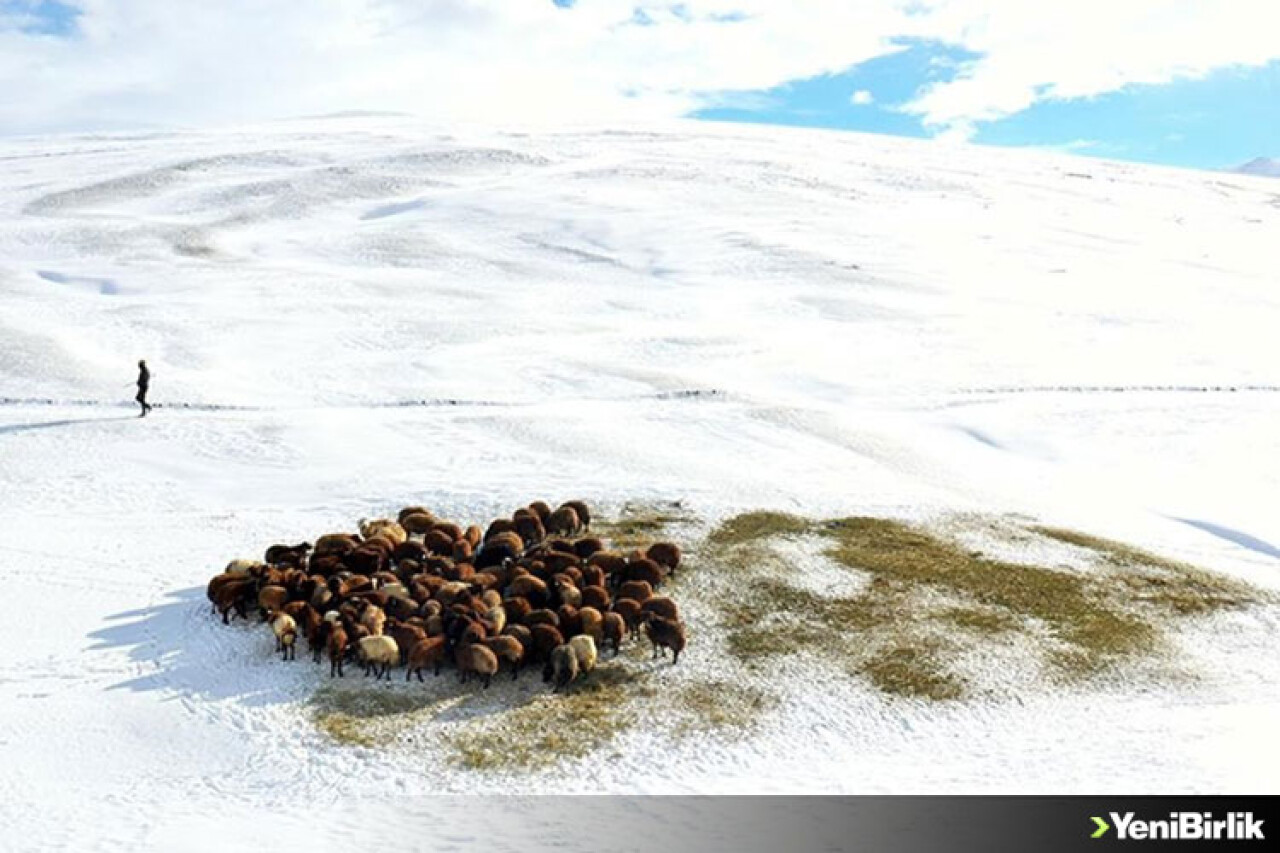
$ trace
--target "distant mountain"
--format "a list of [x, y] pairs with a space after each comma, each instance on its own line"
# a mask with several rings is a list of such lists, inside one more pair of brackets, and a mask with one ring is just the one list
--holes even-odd
[[1258, 157], [1231, 170], [1240, 173], [1260, 176], [1275, 177], [1280, 177], [1280, 159]]

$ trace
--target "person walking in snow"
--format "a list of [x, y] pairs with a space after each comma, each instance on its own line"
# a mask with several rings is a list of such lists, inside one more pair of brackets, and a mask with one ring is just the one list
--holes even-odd
[[147, 367], [145, 360], [138, 361], [139, 372], [137, 383], [138, 391], [135, 399], [141, 405], [141, 412], [139, 417], [144, 417], [148, 414], [152, 407], [145, 399], [149, 389], [150, 373]]

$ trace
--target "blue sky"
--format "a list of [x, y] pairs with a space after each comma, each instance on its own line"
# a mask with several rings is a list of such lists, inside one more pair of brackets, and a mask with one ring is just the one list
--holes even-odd
[[[1280, 61], [1254, 68], [1226, 67], [1199, 79], [1179, 80], [1157, 85], [1132, 85], [1098, 96], [1042, 101], [1020, 112], [979, 126], [971, 141], [981, 144], [1051, 147], [1086, 155], [1190, 167], [1217, 168], [1234, 166], [1258, 156], [1280, 156]], [[965, 64], [981, 55], [940, 43], [904, 41], [901, 52], [873, 59], [846, 71], [791, 82], [763, 91], [735, 93], [723, 105], [699, 110], [693, 114], [702, 119], [842, 129], [917, 137], [933, 136], [922, 117], [902, 109], [926, 85], [956, 78]]]
[[832, 128], [1000, 145], [1054, 148], [1089, 155], [1211, 169], [1234, 166], [1258, 156], [1280, 158], [1280, 42], [1269, 25], [1276, 0], [1201, 3], [1184, 0], [1075, 0], [1070, 4], [1035, 4], [1020, 0], [488, 0], [345, 0], [331, 3], [261, 0], [0, 0], [0, 134], [224, 123], [360, 109], [396, 110], [439, 118], [504, 124], [627, 123], [678, 117]]

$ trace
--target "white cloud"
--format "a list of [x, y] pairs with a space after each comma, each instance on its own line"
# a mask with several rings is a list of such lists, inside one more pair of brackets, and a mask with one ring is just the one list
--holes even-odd
[[1280, 41], [1269, 37], [1269, 0], [1210, 3], [1187, 0], [1079, 0], [1071, 4], [1033, 4], [1018, 0], [870, 0], [856, 4], [819, 0], [686, 0], [580, 0], [568, 10], [547, 0], [172, 0], [66, 0], [81, 11], [78, 34], [69, 39], [29, 32], [0, 11], [0, 132], [146, 123], [201, 123], [357, 109], [396, 109], [444, 118], [519, 123], [572, 120], [638, 120], [679, 115], [723, 99], [851, 66], [898, 49], [896, 37], [939, 39], [983, 55], [958, 67], [956, 79], [931, 86], [905, 107], [943, 135], [964, 138], [977, 124], [1016, 112], [1041, 99], [1099, 94], [1130, 83], [1163, 81], [1235, 63], [1258, 64], [1280, 56]]
[[850, 100], [852, 104], [860, 106], [871, 105], [874, 101], [874, 97], [870, 91], [863, 89], [854, 92]]

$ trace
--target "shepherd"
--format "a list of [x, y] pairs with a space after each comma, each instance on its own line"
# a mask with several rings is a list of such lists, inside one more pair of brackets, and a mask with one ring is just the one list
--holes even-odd
[[152, 407], [146, 400], [146, 396], [149, 388], [150, 374], [144, 359], [138, 362], [139, 372], [137, 383], [138, 391], [135, 399], [141, 405], [141, 412], [139, 417], [144, 417], [148, 414]]

